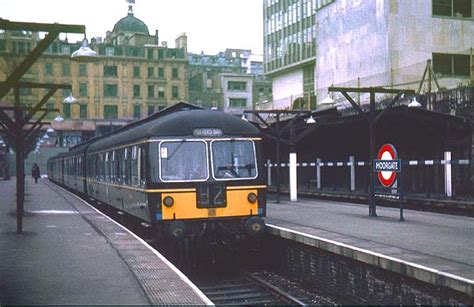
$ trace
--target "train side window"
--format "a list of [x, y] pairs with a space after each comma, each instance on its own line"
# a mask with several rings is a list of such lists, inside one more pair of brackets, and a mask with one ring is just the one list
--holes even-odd
[[149, 158], [150, 164], [150, 169], [149, 167], [150, 174], [149, 174], [151, 182], [159, 182], [159, 164], [158, 162], [160, 158], [159, 155], [159, 143], [154, 142], [149, 144], [149, 150], [148, 152], [150, 156]]
[[123, 150], [124, 154], [124, 160], [123, 158], [124, 164], [124, 172], [123, 181], [126, 185], [130, 185], [131, 179], [130, 171], [131, 165], [131, 152], [130, 148], [126, 148]]
[[145, 145], [141, 145], [139, 149], [139, 158], [138, 156], [139, 162], [139, 181], [141, 186], [144, 187], [146, 186], [146, 152]]
[[111, 151], [111, 182], [115, 182], [116, 165], [115, 156], [115, 151]]
[[134, 186], [138, 186], [139, 184], [138, 174], [139, 169], [138, 156], [138, 147], [136, 146], [132, 146], [131, 151], [131, 184]]
[[107, 151], [105, 154], [105, 181], [108, 182], [110, 181], [110, 169], [109, 158], [109, 154]]

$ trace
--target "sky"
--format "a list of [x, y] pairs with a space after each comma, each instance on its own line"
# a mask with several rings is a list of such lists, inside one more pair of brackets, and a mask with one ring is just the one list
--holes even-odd
[[[188, 51], [195, 53], [215, 54], [228, 48], [251, 49], [253, 54], [259, 55], [263, 54], [263, 9], [262, 0], [136, 0], [133, 10], [134, 16], [142, 20], [148, 27], [150, 34], [154, 35], [155, 30], [159, 30], [160, 41], [168, 41], [168, 46], [173, 47], [175, 39], [180, 33], [186, 33], [188, 37]], [[106, 30], [112, 30], [114, 25], [118, 20], [127, 15], [128, 5], [127, 0], [0, 0], [0, 18], [7, 19], [11, 21], [71, 24], [82, 24], [86, 26], [87, 37], [105, 37]], [[80, 36], [69, 34], [69, 41], [82, 40]]]

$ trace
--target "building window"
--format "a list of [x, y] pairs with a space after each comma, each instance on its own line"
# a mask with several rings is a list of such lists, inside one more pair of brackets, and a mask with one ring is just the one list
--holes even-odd
[[247, 99], [245, 98], [230, 98], [229, 101], [229, 106], [235, 108], [245, 108], [247, 105]]
[[87, 83], [79, 83], [79, 95], [80, 97], [84, 97], [87, 96]]
[[432, 5], [433, 16], [443, 16], [463, 18], [467, 18], [472, 17], [472, 0], [433, 0]]
[[141, 106], [139, 105], [134, 105], [133, 110], [133, 116], [135, 119], [139, 119], [141, 116]]
[[160, 78], [164, 78], [164, 69], [163, 67], [159, 67], [158, 70], [158, 77]]
[[87, 112], [87, 105], [85, 104], [81, 104], [80, 107], [80, 115], [79, 113], [80, 119], [86, 119], [88, 115]]
[[79, 76], [86, 76], [87, 74], [87, 69], [86, 64], [79, 64]]
[[61, 48], [62, 54], [66, 54], [66, 55], [70, 54], [70, 47], [67, 45], [63, 45]]
[[117, 75], [117, 66], [104, 66], [104, 76], [107, 77], [116, 77]]
[[134, 66], [133, 71], [133, 77], [138, 78], [140, 77], [140, 67], [138, 66]]
[[140, 85], [133, 85], [133, 97], [135, 98], [140, 97]]
[[154, 77], [154, 67], [148, 67], [148, 77]]
[[148, 106], [148, 116], [149, 116], [153, 114], [154, 114], [155, 110], [155, 107], [153, 106]]
[[470, 76], [470, 64], [469, 55], [447, 54], [443, 54], [433, 53], [433, 66], [434, 72], [442, 75], [459, 76]]
[[46, 63], [45, 66], [45, 74], [48, 75], [53, 75], [53, 64], [51, 63]]
[[147, 52], [147, 58], [149, 59], [153, 59], [153, 50], [152, 49], [148, 49]]
[[105, 84], [104, 87], [104, 96], [107, 97], [117, 97], [118, 92], [117, 85], [111, 84]]
[[231, 91], [245, 91], [246, 89], [246, 82], [236, 81], [228, 81], [228, 90]]
[[62, 68], [63, 66], [63, 76], [69, 76], [70, 74], [70, 64], [67, 63], [63, 63]]
[[153, 98], [155, 97], [154, 92], [154, 87], [153, 85], [149, 85], [147, 89], [148, 89], [148, 98]]
[[178, 79], [178, 68], [173, 68], [172, 71], [172, 78], [174, 79]]
[[[46, 108], [49, 109], [54, 109], [54, 102], [50, 101], [49, 100], [46, 104]], [[46, 119], [52, 120], [55, 116], [54, 112], [48, 112], [47, 116], [46, 114]]]
[[106, 47], [106, 56], [114, 56], [114, 47]]
[[117, 119], [118, 117], [118, 107], [114, 105], [105, 105], [104, 108], [104, 119]]
[[32, 88], [28, 88], [22, 87], [19, 90], [19, 94], [22, 96], [31, 96], [32, 94]]
[[158, 97], [161, 98], [165, 98], [165, 90], [163, 86], [160, 86], [158, 89]]
[[69, 119], [71, 116], [71, 104], [63, 104], [63, 115], [65, 119]]
[[163, 49], [159, 49], [158, 52], [158, 57], [159, 59], [163, 59], [164, 57], [164, 50]]
[[179, 97], [179, 93], [178, 86], [173, 86], [172, 89], [172, 98], [178, 99], [177, 98]]

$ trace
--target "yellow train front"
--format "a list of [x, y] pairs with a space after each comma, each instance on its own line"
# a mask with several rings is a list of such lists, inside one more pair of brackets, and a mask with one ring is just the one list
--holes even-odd
[[262, 140], [259, 130], [253, 125], [234, 116], [217, 111], [197, 109], [158, 113], [156, 118], [151, 118], [131, 125], [109, 136], [92, 142], [84, 151], [86, 162], [86, 194], [139, 218], [156, 227], [160, 233], [165, 233], [174, 238], [199, 238], [209, 234], [242, 239], [248, 236], [258, 236], [264, 232], [264, 222], [262, 218], [266, 213], [266, 181], [262, 153]]

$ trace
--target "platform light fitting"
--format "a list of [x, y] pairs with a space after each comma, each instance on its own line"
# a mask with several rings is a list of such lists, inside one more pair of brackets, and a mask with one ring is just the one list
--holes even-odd
[[412, 102], [411, 101], [408, 105], [409, 108], [421, 108], [422, 105], [416, 100], [416, 96], [414, 96]]
[[242, 115], [241, 119], [248, 122], [248, 120], [245, 115], [246, 114], [242, 114]]
[[44, 134], [43, 139], [47, 140], [48, 138], [49, 140], [49, 136], [46, 134]]
[[99, 57], [97, 53], [97, 52], [90, 48], [86, 37], [84, 37], [80, 48], [74, 52], [72, 53], [71, 58], [73, 61], [80, 62], [95, 62], [99, 61]]
[[73, 103], [77, 102], [77, 99], [72, 96], [72, 93], [70, 93], [70, 95], [63, 100], [63, 103], [69, 104], [73, 104]]
[[328, 93], [327, 97], [324, 98], [320, 103], [320, 104], [325, 105], [329, 105], [334, 103], [335, 102], [329, 95]]
[[49, 133], [53, 133], [56, 131], [50, 126], [47, 130], [46, 132]]
[[53, 120], [56, 122], [60, 122], [64, 121], [64, 118], [60, 115], [59, 115]]
[[316, 122], [317, 121], [313, 118], [312, 114], [307, 120], [306, 118], [306, 124], [315, 124]]

